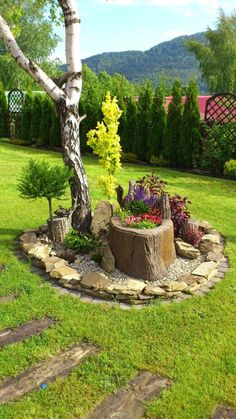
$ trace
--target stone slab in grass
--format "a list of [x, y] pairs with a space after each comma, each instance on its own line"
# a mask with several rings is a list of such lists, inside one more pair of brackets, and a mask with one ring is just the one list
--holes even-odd
[[146, 409], [145, 404], [159, 395], [161, 391], [170, 387], [171, 381], [165, 377], [161, 377], [146, 371], [142, 371], [132, 380], [130, 382], [127, 388], [119, 390], [116, 393], [109, 396], [91, 413], [84, 419], [110, 419], [114, 418], [119, 419], [137, 419], [143, 417]]
[[16, 377], [8, 379], [0, 385], [0, 404], [4, 404], [14, 400], [35, 389], [40, 388], [41, 384], [46, 384], [53, 381], [58, 377], [66, 377], [77, 365], [81, 363], [83, 359], [89, 355], [95, 354], [96, 350], [92, 347], [86, 344], [81, 344], [75, 346], [68, 350], [60, 353], [48, 361], [39, 364], [26, 370], [20, 375]]
[[223, 407], [218, 407], [212, 419], [236, 419], [236, 410], [235, 408]]
[[44, 331], [46, 329], [52, 325], [56, 323], [56, 321], [50, 318], [44, 318], [46, 319], [37, 320], [33, 320], [13, 329], [9, 328], [4, 330], [0, 332], [0, 348], [4, 347], [11, 344], [22, 341], [33, 336], [38, 335]]
[[17, 294], [9, 294], [11, 295], [1, 296], [0, 297], [0, 303], [4, 303], [9, 302], [17, 298]]

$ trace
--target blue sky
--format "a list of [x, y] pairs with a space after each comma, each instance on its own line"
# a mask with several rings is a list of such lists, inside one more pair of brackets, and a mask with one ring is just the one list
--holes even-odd
[[[146, 50], [161, 42], [173, 39], [177, 36], [203, 31], [209, 26], [214, 28], [217, 20], [218, 11], [221, 6], [227, 14], [233, 11], [235, 7], [235, 1], [227, 0], [114, 0], [77, 0], [82, 22], [81, 25], [81, 50], [82, 58], [108, 51]], [[64, 45], [62, 41], [55, 52], [54, 57], [59, 57], [64, 63]], [[64, 33], [62, 28], [57, 30], [62, 39]]]

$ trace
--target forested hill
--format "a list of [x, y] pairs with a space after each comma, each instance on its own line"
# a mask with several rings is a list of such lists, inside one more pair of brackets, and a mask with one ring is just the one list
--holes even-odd
[[202, 93], [207, 92], [207, 88], [201, 77], [198, 65], [193, 54], [188, 52], [185, 46], [185, 41], [192, 39], [196, 39], [200, 41], [204, 41], [204, 33], [197, 33], [189, 36], [181, 36], [169, 41], [161, 43], [146, 51], [138, 51], [108, 52], [92, 56], [83, 60], [91, 69], [97, 73], [104, 71], [111, 75], [115, 73], [120, 73], [125, 76], [129, 81], [140, 83], [150, 79], [155, 85], [160, 78], [171, 81], [175, 78], [179, 78], [185, 85], [191, 77], [195, 77]]

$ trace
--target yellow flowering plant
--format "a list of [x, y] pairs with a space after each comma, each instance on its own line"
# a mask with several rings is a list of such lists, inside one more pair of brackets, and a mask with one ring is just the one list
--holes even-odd
[[99, 162], [107, 172], [107, 176], [100, 176], [100, 183], [103, 188], [105, 195], [110, 199], [115, 189], [116, 183], [116, 179], [114, 175], [116, 173], [120, 170], [121, 166], [120, 160], [121, 154], [120, 138], [118, 134], [119, 120], [122, 113], [118, 106], [116, 97], [112, 98], [110, 92], [106, 92], [105, 100], [102, 103], [103, 122], [98, 122], [96, 128], [91, 130], [87, 134], [87, 143], [93, 150], [93, 152], [99, 156]]

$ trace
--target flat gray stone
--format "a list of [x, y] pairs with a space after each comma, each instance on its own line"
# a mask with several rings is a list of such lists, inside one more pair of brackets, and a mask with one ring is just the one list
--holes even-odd
[[138, 374], [133, 380], [131, 380], [127, 388], [119, 390], [116, 393], [109, 396], [91, 413], [86, 416], [85, 419], [138, 419], [144, 416], [146, 409], [145, 404], [159, 395], [164, 389], [168, 389], [172, 383], [169, 379], [155, 375], [149, 372], [143, 371]]
[[217, 408], [214, 415], [212, 419], [236, 419], [236, 408], [226, 407], [221, 406]]
[[50, 275], [51, 277], [56, 279], [60, 279], [68, 275], [70, 275], [72, 280], [72, 275], [77, 275], [78, 273], [75, 269], [71, 268], [68, 266], [61, 266], [61, 267], [51, 270]]
[[202, 237], [201, 242], [209, 242], [217, 244], [220, 244], [220, 236], [217, 234], [206, 234]]
[[210, 279], [217, 274], [217, 263], [212, 261], [209, 262], [204, 262], [197, 267], [192, 273], [192, 275], [200, 276], [206, 278], [206, 279]]
[[188, 288], [188, 284], [187, 286], [186, 282], [173, 281], [169, 281], [160, 285], [160, 287], [165, 289], [168, 293], [179, 292], [177, 291], [182, 291]]
[[28, 255], [29, 255], [32, 257], [34, 257], [40, 260], [44, 259], [49, 257], [49, 254], [51, 250], [51, 248], [49, 245], [40, 243], [36, 243], [34, 247], [33, 247], [28, 251]]
[[86, 272], [88, 273], [84, 273], [82, 278], [80, 282], [81, 287], [88, 288], [86, 289], [102, 290], [106, 290], [111, 284], [111, 282], [104, 274], [95, 272]]
[[33, 243], [37, 243], [38, 240], [36, 235], [35, 232], [27, 232], [25, 233], [20, 236], [20, 241], [25, 243], [29, 243], [29, 242]]
[[127, 288], [126, 285], [113, 283], [107, 287], [106, 292], [107, 292], [116, 296], [118, 295], [133, 296], [137, 296], [137, 292], [133, 290]]
[[176, 241], [175, 246], [177, 255], [190, 259], [195, 259], [200, 255], [200, 251], [191, 245], [183, 241]]
[[218, 261], [222, 260], [222, 254], [220, 253], [216, 253], [212, 251], [208, 252], [206, 256], [206, 260], [209, 261], [220, 262]]

